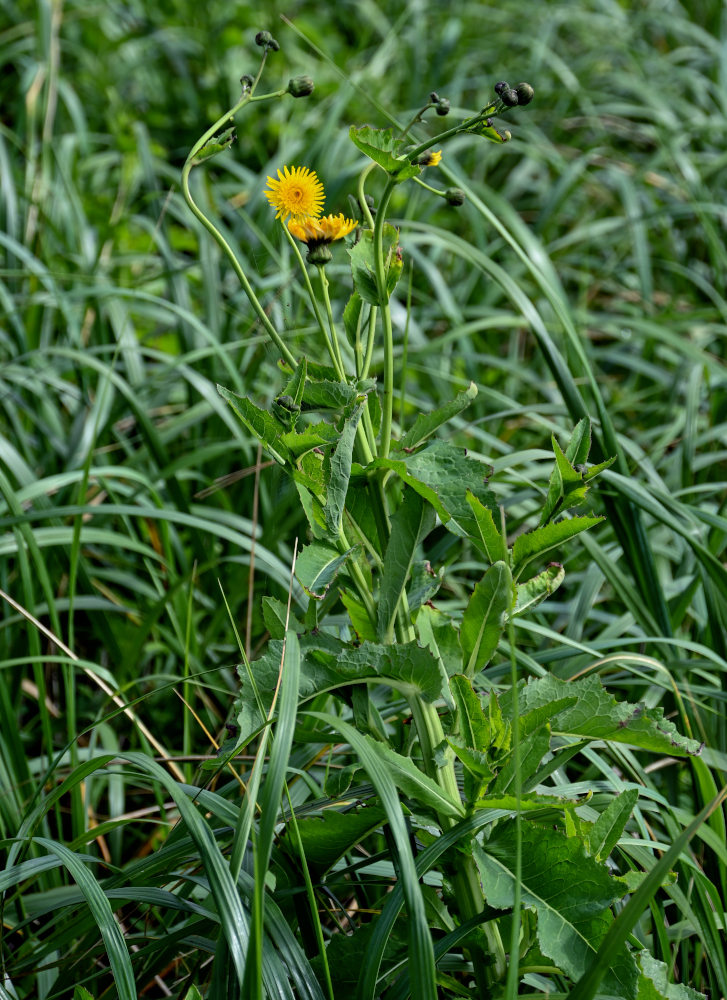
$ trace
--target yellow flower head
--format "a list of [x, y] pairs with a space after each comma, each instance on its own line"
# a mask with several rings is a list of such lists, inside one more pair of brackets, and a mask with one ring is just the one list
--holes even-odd
[[442, 158], [442, 154], [441, 151], [426, 150], [417, 160], [418, 165], [422, 167], [437, 166], [440, 162]]
[[326, 245], [351, 233], [358, 223], [340, 214], [336, 216], [331, 215], [321, 218], [306, 217], [298, 219], [291, 219], [288, 223], [288, 229], [294, 237], [308, 245], [310, 249]]
[[278, 179], [267, 178], [268, 184], [271, 190], [264, 191], [265, 196], [276, 210], [276, 218], [281, 218], [284, 222], [290, 215], [294, 218], [307, 217], [318, 217], [321, 213], [324, 200], [324, 189], [315, 172], [305, 167], [295, 167], [291, 170], [285, 165], [282, 171], [278, 170]]

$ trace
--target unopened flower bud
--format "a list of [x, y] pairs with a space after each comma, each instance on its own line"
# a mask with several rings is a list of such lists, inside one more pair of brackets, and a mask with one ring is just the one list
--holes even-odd
[[519, 99], [517, 91], [511, 88], [501, 91], [500, 97], [504, 104], [509, 107], [513, 107], [519, 104]]
[[520, 82], [515, 88], [518, 98], [518, 104], [521, 106], [525, 106], [533, 99], [534, 93], [533, 87], [526, 82]]
[[259, 31], [255, 37], [255, 43], [261, 47], [265, 47], [269, 45], [273, 41], [273, 37], [269, 31]]
[[312, 78], [306, 75], [302, 75], [297, 77], [290, 79], [288, 83], [287, 92], [296, 98], [305, 97], [311, 94], [314, 89], [314, 82]]
[[280, 47], [280, 46], [277, 40], [273, 38], [269, 44], [269, 49], [273, 51], [279, 51]]
[[505, 81], [501, 81], [495, 84], [494, 89], [495, 93], [499, 95], [505, 90], [509, 89], [509, 84]]
[[454, 207], [461, 206], [466, 199], [465, 192], [459, 188], [448, 188], [445, 192], [445, 198], [448, 204]]
[[323, 266], [332, 260], [332, 254], [329, 248], [326, 244], [319, 244], [312, 247], [306, 255], [307, 262], [318, 266]]
[[433, 104], [437, 104], [438, 103], [440, 99], [437, 93], [433, 91], [432, 91], [429, 96], [429, 102]]
[[254, 82], [254, 78], [249, 74], [245, 74], [240, 78], [240, 82], [243, 92], [249, 90]]
[[450, 103], [448, 99], [444, 98], [439, 100], [435, 108], [437, 116], [445, 116], [449, 113], [450, 109]]

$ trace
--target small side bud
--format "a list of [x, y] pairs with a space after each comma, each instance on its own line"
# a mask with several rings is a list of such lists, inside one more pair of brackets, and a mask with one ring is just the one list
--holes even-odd
[[438, 101], [435, 108], [436, 114], [439, 116], [445, 116], [449, 114], [450, 108], [450, 103], [448, 99], [444, 98]]
[[445, 199], [450, 206], [457, 207], [462, 205], [466, 199], [465, 192], [459, 188], [448, 188], [445, 192]]
[[520, 106], [524, 106], [530, 103], [534, 95], [534, 89], [528, 82], [521, 82], [514, 88], [518, 98], [518, 103]]
[[308, 96], [314, 91], [314, 82], [311, 77], [304, 75], [289, 79], [287, 88], [287, 92], [296, 98], [300, 98]]
[[249, 74], [244, 74], [240, 79], [240, 84], [242, 88], [243, 93], [250, 90], [254, 82], [254, 77]]
[[509, 107], [513, 107], [518, 105], [519, 99], [517, 91], [511, 88], [501, 91], [500, 97], [504, 104]]
[[431, 104], [435, 104], [439, 103], [440, 99], [436, 92], [432, 91], [429, 96], [429, 101]]
[[501, 95], [504, 90], [510, 89], [509, 84], [505, 81], [500, 81], [494, 85], [494, 90], [497, 95]]

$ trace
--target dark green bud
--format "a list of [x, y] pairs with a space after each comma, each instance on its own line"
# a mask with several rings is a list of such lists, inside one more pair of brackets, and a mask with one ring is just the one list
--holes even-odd
[[518, 103], [520, 106], [524, 106], [530, 103], [534, 95], [534, 90], [532, 86], [526, 82], [521, 82], [514, 88], [518, 98]]
[[494, 90], [496, 94], [501, 95], [503, 91], [509, 89], [509, 84], [505, 81], [500, 81], [494, 85]]
[[449, 113], [450, 109], [450, 104], [449, 100], [445, 99], [440, 99], [435, 108], [437, 116], [445, 116]]
[[254, 81], [253, 75], [245, 74], [240, 78], [240, 82], [243, 92], [250, 90]]
[[459, 188], [448, 188], [445, 192], [445, 199], [450, 206], [457, 207], [462, 205], [466, 199], [465, 192]]
[[290, 79], [288, 83], [287, 92], [296, 98], [306, 97], [312, 93], [314, 89], [314, 81], [308, 75], [303, 75]]
[[323, 266], [332, 260], [332, 254], [329, 248], [325, 243], [320, 245], [311, 247], [306, 257], [307, 262], [319, 266]]
[[429, 97], [429, 101], [431, 104], [435, 104], [439, 103], [440, 99], [437, 93], [433, 91], [433, 92], [430, 93]]
[[259, 46], [267, 50], [278, 51], [280, 47], [276, 39], [275, 40], [269, 31], [259, 31], [255, 37], [255, 43]]
[[518, 105], [519, 101], [518, 93], [513, 89], [509, 88], [502, 91], [500, 95], [501, 100], [506, 106], [511, 107]]

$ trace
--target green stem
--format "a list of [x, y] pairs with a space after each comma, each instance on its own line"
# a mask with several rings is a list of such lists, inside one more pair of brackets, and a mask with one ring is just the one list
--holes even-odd
[[318, 267], [323, 297], [325, 305], [333, 350], [337, 359], [341, 372], [344, 371], [342, 358], [336, 329], [333, 316], [329, 293], [329, 284], [323, 264]]
[[226, 239], [213, 223], [202, 211], [193, 199], [190, 189], [189, 180], [195, 157], [207, 141], [213, 137], [222, 125], [233, 119], [236, 114], [247, 104], [254, 100], [260, 100], [281, 96], [286, 92], [282, 91], [254, 98], [252, 93], [262, 70], [262, 66], [250, 92], [245, 92], [238, 102], [215, 122], [200, 138], [191, 149], [182, 171], [181, 181], [183, 196], [193, 214], [214, 239], [228, 258], [238, 279], [261, 323], [285, 361], [294, 368], [296, 363], [294, 356], [285, 344], [270, 320], [254, 292], [236, 255]]
[[384, 377], [382, 407], [381, 445], [379, 454], [383, 458], [387, 458], [390, 451], [394, 393], [394, 356], [393, 333], [383, 254], [383, 232], [388, 205], [396, 183], [393, 179], [389, 177], [381, 199], [374, 228], [374, 253], [377, 287], [382, 320], [384, 347]]
[[286, 226], [281, 219], [281, 226], [298, 260], [306, 289], [313, 309], [317, 324], [323, 337], [327, 351], [339, 380], [346, 382], [345, 371], [332, 343], [317, 300], [309, 275], [298, 244]]

